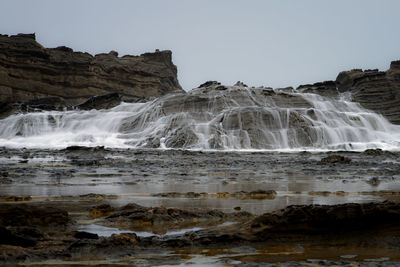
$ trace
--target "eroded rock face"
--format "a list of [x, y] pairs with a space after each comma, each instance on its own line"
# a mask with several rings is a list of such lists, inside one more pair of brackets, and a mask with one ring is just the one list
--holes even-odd
[[334, 97], [338, 96], [339, 93], [347, 92], [351, 92], [352, 101], [360, 103], [363, 107], [383, 115], [390, 121], [396, 124], [400, 124], [400, 61], [392, 61], [389, 70], [385, 71], [380, 71], [377, 69], [367, 69], [369, 70], [356, 69], [340, 72], [335, 81], [329, 81], [312, 84], [302, 85], [297, 88], [298, 91], [306, 93], [315, 93], [323, 96]]
[[299, 91], [305, 93], [315, 93], [324, 96], [331, 97], [335, 97], [338, 95], [338, 91], [336, 86], [336, 82], [332, 81], [326, 81], [322, 82], [318, 82], [313, 84], [300, 85], [297, 89]]
[[12, 103], [17, 102], [27, 102], [40, 99], [57, 98], [57, 102], [46, 102], [46, 104], [55, 104], [59, 106], [80, 104], [93, 96], [111, 93], [117, 93], [126, 101], [134, 101], [149, 97], [157, 97], [174, 91], [183, 92], [177, 80], [177, 67], [171, 62], [172, 51], [157, 51], [153, 53], [146, 53], [139, 56], [126, 55], [121, 57], [114, 50], [107, 54], [100, 54], [93, 56], [87, 53], [75, 52], [70, 48], [63, 46], [55, 48], [45, 48], [35, 41], [35, 34], [20, 34], [14, 36], [0, 35], [0, 102]]
[[[261, 87], [255, 88], [248, 88], [241, 85], [225, 86], [215, 82], [208, 82], [185, 94], [176, 94], [164, 96], [144, 105], [134, 114], [121, 120], [119, 131], [128, 145], [136, 147], [150, 147], [155, 148], [162, 147], [185, 148], [224, 149], [290, 149], [294, 148], [351, 149], [357, 149], [351, 143], [364, 142], [375, 142], [374, 138], [384, 132], [392, 129], [390, 124], [379, 115], [348, 101], [344, 101], [338, 97], [322, 96], [315, 94], [305, 94], [291, 88], [275, 89]], [[337, 94], [336, 88], [331, 88]], [[332, 82], [325, 85], [332, 86]]]
[[106, 95], [96, 96], [92, 97], [83, 103], [76, 106], [76, 108], [84, 110], [97, 109], [108, 109], [116, 106], [120, 104], [122, 100], [122, 97], [117, 93], [111, 93]]
[[340, 73], [336, 80], [340, 91], [351, 91], [353, 101], [359, 102], [364, 107], [370, 109], [383, 115], [393, 123], [400, 124], [400, 60], [392, 62], [389, 70], [385, 72], [374, 70], [367, 70], [363, 71], [359, 70], [354, 70]]
[[[221, 85], [217, 82], [208, 82], [185, 94], [175, 94], [156, 99], [152, 103], [148, 103], [140, 112], [122, 121], [119, 131], [130, 138], [130, 134], [139, 131], [150, 132], [144, 139], [137, 139], [131, 145], [149, 147], [159, 147], [163, 145], [167, 147], [182, 148], [202, 147], [214, 149], [231, 148], [275, 148], [280, 145], [296, 146], [300, 145], [305, 146], [312, 145], [318, 137], [312, 128], [313, 124], [305, 112], [313, 107], [312, 103], [296, 92], [277, 91], [267, 88], [248, 88], [241, 85], [229, 86]], [[288, 129], [284, 133], [282, 131], [283, 127]], [[281, 138], [286, 140], [281, 142]], [[289, 144], [284, 143], [288, 140]]]

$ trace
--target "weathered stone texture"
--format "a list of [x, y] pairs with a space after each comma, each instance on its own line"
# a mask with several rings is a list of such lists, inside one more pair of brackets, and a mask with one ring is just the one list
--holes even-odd
[[55, 48], [45, 48], [35, 41], [35, 34], [21, 34], [13, 36], [0, 35], [0, 102], [27, 102], [43, 98], [56, 97], [65, 105], [75, 105], [83, 102], [93, 96], [114, 93], [119, 93], [124, 101], [134, 101], [150, 97], [157, 97], [172, 92], [183, 92], [177, 79], [177, 67], [171, 62], [172, 51], [157, 51], [153, 53], [146, 53], [139, 56], [132, 56], [128, 55], [119, 57], [117, 52], [113, 51], [107, 54], [100, 54], [93, 56], [87, 53], [75, 52], [70, 48], [63, 46]]

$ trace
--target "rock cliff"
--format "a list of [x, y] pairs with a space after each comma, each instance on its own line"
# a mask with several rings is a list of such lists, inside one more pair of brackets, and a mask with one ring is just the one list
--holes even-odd
[[126, 101], [135, 101], [150, 97], [157, 97], [172, 92], [184, 92], [177, 81], [177, 69], [171, 59], [172, 51], [157, 51], [153, 53], [146, 53], [139, 56], [132, 56], [128, 55], [119, 57], [117, 52], [113, 51], [107, 54], [100, 54], [93, 56], [87, 53], [75, 52], [70, 48], [63, 46], [55, 48], [45, 48], [36, 41], [34, 34], [19, 34], [14, 36], [0, 35], [0, 103], [29, 102], [33, 101], [60, 106], [77, 105], [94, 96], [112, 93], [117, 93]]
[[339, 91], [351, 91], [353, 101], [359, 102], [364, 107], [384, 115], [387, 119], [396, 124], [400, 124], [400, 61], [393, 61], [390, 66], [389, 70], [385, 72], [376, 70], [356, 70], [341, 72], [336, 79]]
[[312, 84], [302, 85], [297, 88], [297, 90], [308, 93], [316, 93], [325, 96], [331, 97], [336, 95], [341, 92], [351, 92], [352, 101], [360, 103], [364, 107], [385, 116], [388, 120], [395, 124], [400, 124], [400, 61], [392, 61], [389, 70], [385, 71], [380, 71], [376, 69], [370, 70], [352, 69], [354, 70], [340, 72], [335, 81], [328, 81]]

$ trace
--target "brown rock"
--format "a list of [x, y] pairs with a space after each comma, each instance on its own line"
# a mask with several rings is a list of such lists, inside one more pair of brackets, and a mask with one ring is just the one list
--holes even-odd
[[112, 207], [108, 204], [102, 204], [95, 207], [93, 207], [90, 211], [90, 216], [94, 218], [104, 217], [107, 216], [111, 215], [114, 212], [114, 208]]
[[37, 206], [25, 204], [0, 204], [0, 225], [5, 226], [33, 226], [31, 225], [43, 226], [55, 224], [66, 224], [69, 220], [68, 213], [64, 210], [49, 206]]
[[160, 207], [144, 207], [134, 203], [130, 203], [116, 211], [104, 219], [102, 223], [106, 225], [110, 225], [125, 228], [138, 230], [151, 229], [153, 232], [164, 233], [169, 229], [176, 229], [178, 228], [204, 224], [209, 225], [218, 224], [228, 220], [237, 221], [247, 220], [252, 216], [246, 212], [223, 213], [222, 211], [206, 209], [183, 209]]
[[331, 97], [335, 97], [339, 94], [336, 88], [336, 82], [332, 81], [323, 81], [325, 82], [320, 82], [312, 84], [301, 85], [296, 89], [299, 91], [305, 93], [311, 93], [318, 94], [324, 96]]
[[376, 70], [367, 70], [363, 71], [358, 69], [350, 71], [341, 72], [336, 79], [339, 91], [343, 92], [346, 91], [351, 91], [353, 100], [360, 103], [364, 107], [372, 110], [385, 116], [390, 121], [396, 124], [400, 124], [400, 65], [399, 61], [393, 61], [389, 70], [385, 72]]
[[117, 93], [112, 93], [108, 94], [99, 96], [93, 96], [83, 103], [76, 106], [76, 108], [84, 110], [99, 109], [108, 109], [117, 106], [121, 103], [122, 99], [122, 97]]
[[331, 206], [325, 205], [294, 205], [278, 211], [262, 215], [253, 220], [250, 225], [254, 235], [262, 238], [267, 232], [271, 233], [286, 232], [309, 232], [332, 233], [358, 229], [362, 229], [366, 227], [377, 227], [380, 225], [398, 225], [400, 221], [400, 205], [392, 202], [384, 202], [382, 203], [371, 203], [361, 204], [351, 203]]
[[129, 56], [118, 57], [118, 53], [112, 51], [108, 54], [101, 54], [94, 56], [87, 53], [75, 52], [70, 48], [63, 46], [51, 49], [42, 47], [35, 39], [35, 34], [21, 34], [13, 36], [1, 35], [0, 40], [0, 101], [4, 103], [25, 102], [45, 98], [56, 97], [64, 101], [66, 105], [75, 105], [83, 102], [92, 96], [110, 93], [118, 93], [124, 101], [133, 101], [147, 97], [156, 97], [173, 92], [183, 92], [177, 80], [177, 70], [171, 59], [172, 55], [171, 51], [160, 51], [152, 53], [146, 53], [139, 56]]
[[74, 238], [79, 239], [99, 239], [99, 236], [96, 234], [83, 231], [78, 231], [73, 234], [73, 236]]

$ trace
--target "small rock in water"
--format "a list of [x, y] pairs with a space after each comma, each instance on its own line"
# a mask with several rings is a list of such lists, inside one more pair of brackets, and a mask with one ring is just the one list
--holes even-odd
[[249, 193], [249, 197], [255, 199], [274, 199], [276, 196], [277, 192], [274, 190], [266, 190], [268, 191], [262, 190], [257, 190]]
[[365, 154], [370, 155], [382, 155], [384, 153], [383, 150], [378, 148], [379, 149], [368, 149], [364, 151]]
[[328, 163], [350, 163], [351, 161], [351, 159], [343, 156], [336, 155], [332, 155], [321, 159], [321, 162]]
[[357, 257], [357, 255], [343, 255], [339, 257], [346, 259], [351, 259]]
[[378, 186], [380, 184], [380, 180], [378, 178], [374, 177], [375, 178], [372, 178], [366, 182], [373, 186]]
[[100, 237], [96, 234], [83, 231], [78, 231], [76, 232], [75, 232], [73, 236], [78, 239], [97, 239]]

